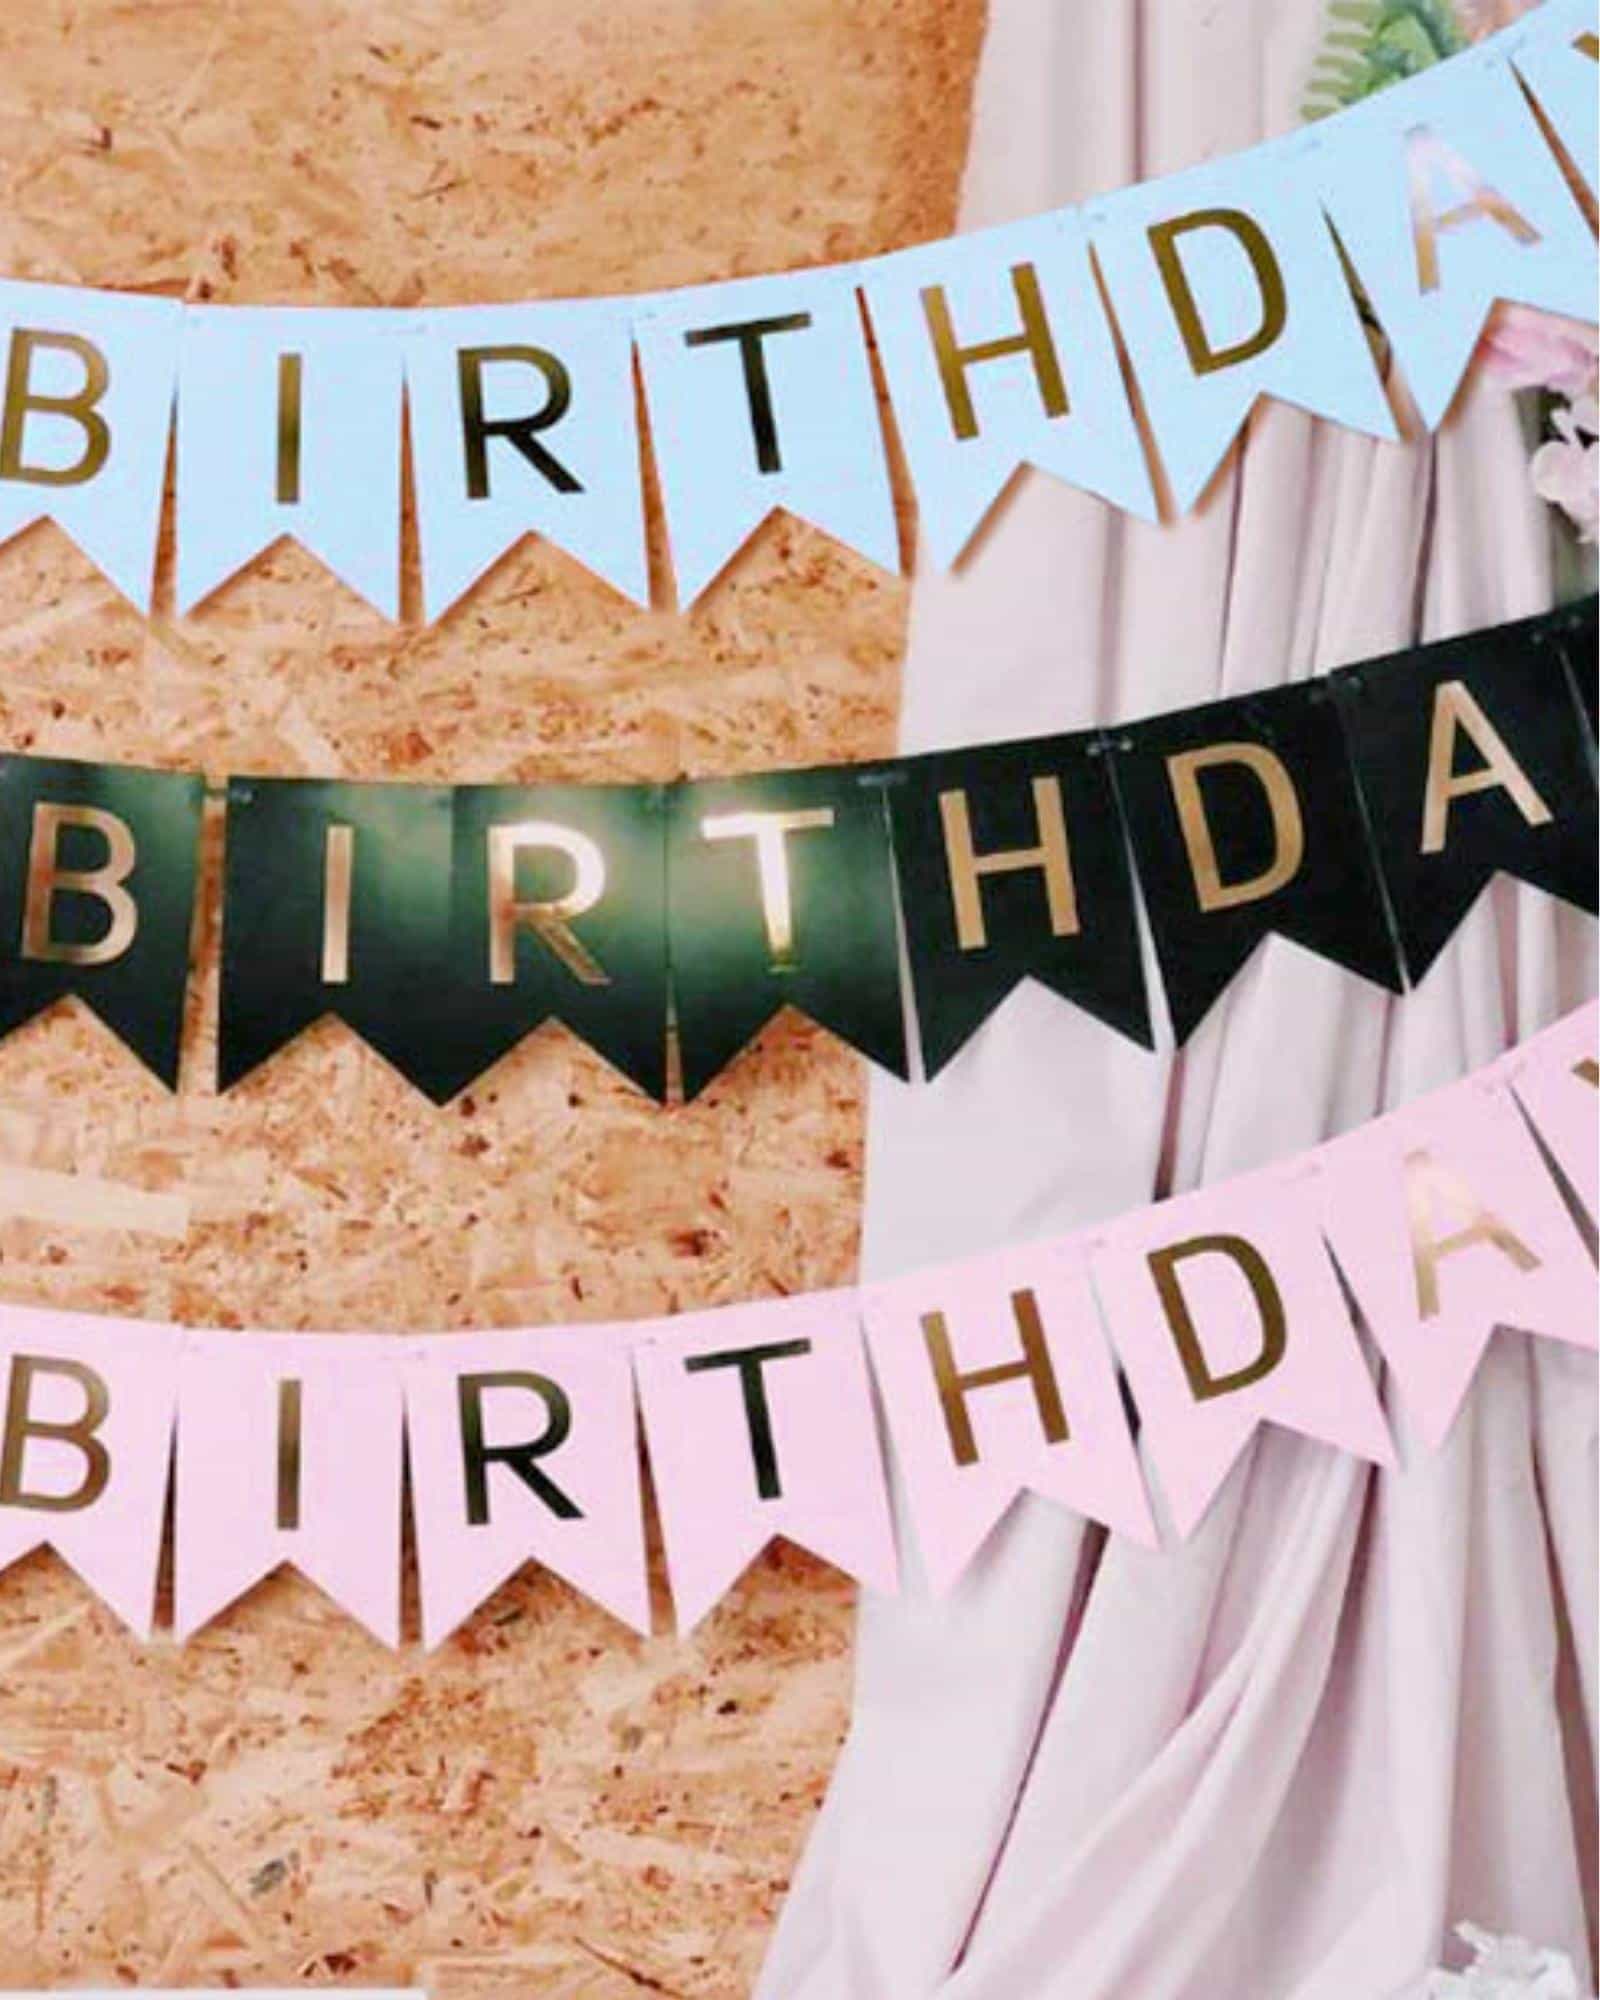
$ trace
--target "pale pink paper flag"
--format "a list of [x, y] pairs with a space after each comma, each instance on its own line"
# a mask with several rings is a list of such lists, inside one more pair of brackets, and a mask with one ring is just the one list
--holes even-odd
[[175, 1554], [174, 1630], [182, 1641], [281, 1564], [291, 1564], [386, 1645], [399, 1644], [403, 1421], [399, 1366], [403, 1342], [392, 1336], [198, 1332], [185, 1334], [179, 1362], [174, 1534]]
[[636, 1415], [628, 1354], [613, 1328], [593, 1326], [427, 1338], [409, 1343], [404, 1382], [425, 1646], [434, 1648], [526, 1561], [538, 1562], [646, 1637], [651, 1624]]
[[1125, 1365], [1143, 1425], [1141, 1441], [1170, 1505], [1175, 1528], [1185, 1537], [1195, 1528], [1250, 1435], [1267, 1420], [1382, 1464], [1393, 1463], [1392, 1445], [1340, 1286], [1319, 1232], [1317, 1207], [1300, 1168], [1253, 1174], [1157, 1204], [1090, 1236], [1093, 1280], [1115, 1345]]
[[1590, 1216], [1600, 1222], [1600, 1005], [1598, 1001], [1576, 1012], [1511, 1052], [1495, 1069], [1498, 1079], [1511, 1087]]
[[1501, 1326], [1593, 1347], [1596, 1343], [1592, 1265], [1557, 1189], [1516, 1107], [1490, 1073], [1466, 1079], [1335, 1141], [1320, 1151], [1318, 1179], [1329, 1240], [1426, 1445], [1443, 1444], [1493, 1331]]
[[1031, 1490], [1153, 1547], [1158, 1542], [1111, 1358], [1079, 1245], [1069, 1240], [1039, 1244], [873, 1286], [863, 1295], [863, 1312], [872, 1361], [931, 1592], [941, 1598], [954, 1586], [989, 1533], [1022, 1490]]
[[839, 1290], [682, 1316], [635, 1350], [634, 1360], [679, 1632], [691, 1631], [772, 1537], [782, 1535], [878, 1590], [892, 1591], [897, 1582], [893, 1532], [856, 1292]]
[[137, 1635], [148, 1638], [152, 1625], [171, 1455], [179, 1331], [169, 1325], [5, 1306], [0, 1312], [0, 1379], [6, 1449], [0, 1456], [0, 1568], [43, 1544], [53, 1548]]

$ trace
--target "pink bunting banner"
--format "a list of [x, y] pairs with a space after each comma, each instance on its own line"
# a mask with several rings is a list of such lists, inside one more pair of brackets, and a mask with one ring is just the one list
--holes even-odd
[[403, 1426], [398, 1341], [380, 1335], [303, 1335], [184, 1334], [179, 1368], [175, 1503], [174, 1633], [184, 1640], [281, 1564], [291, 1564], [385, 1644], [399, 1644]]
[[6, 1380], [3, 1438], [0, 1442], [0, 1568], [44, 1545], [55, 1550], [135, 1634], [145, 1638], [152, 1630], [175, 1415], [180, 1329], [160, 1325], [8, 1306], [0, 1316], [0, 1361]]
[[1079, 1247], [1070, 1243], [1029, 1248], [916, 1275], [866, 1291], [861, 1302], [873, 1362], [929, 1585], [937, 1597], [946, 1594], [1021, 1491], [1030, 1490], [1151, 1546], [1158, 1540], [1098, 1310]]
[[690, 1631], [773, 1537], [782, 1534], [879, 1591], [896, 1588], [895, 1550], [856, 1294], [843, 1290], [686, 1316], [636, 1349], [635, 1364], [678, 1627]]
[[1501, 1327], [1595, 1347], [1594, 1271], [1570, 1216], [1515, 1105], [1491, 1072], [1432, 1095], [1320, 1150], [1317, 1170], [1328, 1237], [1425, 1444], [1436, 1450], [1450, 1429], [1492, 1333]]
[[1511, 1089], [1590, 1218], [1600, 1216], [1600, 1151], [1595, 1142], [1597, 1095], [1600, 1091], [1600, 1004], [1591, 1004], [1513, 1052], [1504, 1062], [1497, 1074]]
[[1170, 1200], [1098, 1233], [1091, 1255], [1096, 1286], [1148, 1434], [1147, 1450], [1182, 1537], [1196, 1526], [1244, 1446], [1261, 1423], [1269, 1421], [1382, 1464], [1392, 1464], [1392, 1450], [1380, 1407], [1319, 1231], [1317, 1214], [1292, 1168], [1269, 1171]]
[[[1447, 1438], [1489, 1341], [1499, 1329], [1596, 1348], [1594, 1213], [1600, 1176], [1600, 1009], [1591, 1004], [1480, 1072], [1280, 1166], [1172, 1198], [1093, 1230], [875, 1284], [621, 1325], [436, 1335], [200, 1332], [21, 1307], [0, 1308], [0, 1567], [50, 1547], [141, 1637], [151, 1633], [170, 1492], [174, 1636], [185, 1640], [281, 1565], [292, 1565], [385, 1644], [401, 1643], [407, 1471], [424, 1646], [436, 1647], [526, 1563], [556, 1574], [641, 1636], [653, 1630], [643, 1467], [650, 1467], [677, 1630], [692, 1631], [774, 1537], [803, 1546], [877, 1592], [896, 1589], [898, 1554], [885, 1451], [930, 1590], [947, 1594], [1024, 1491], [1149, 1545], [1192, 1533], [1259, 1425], [1272, 1423], [1385, 1466], [1396, 1462], [1384, 1408], [1403, 1418], [1410, 1449], [1437, 1450]], [[1144, 1472], [1165, 1506], [1153, 1514]]]
[[627, 1350], [603, 1327], [442, 1337], [412, 1344], [404, 1373], [424, 1645], [435, 1648], [497, 1588], [531, 1560], [561, 1577], [634, 1630], [649, 1634], [651, 1622], [633, 1391]]

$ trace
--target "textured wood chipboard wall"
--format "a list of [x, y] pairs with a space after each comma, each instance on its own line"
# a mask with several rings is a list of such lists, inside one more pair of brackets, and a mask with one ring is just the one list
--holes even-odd
[[[386, 1654], [294, 1578], [275, 1578], [185, 1649], [134, 1644], [53, 1559], [37, 1558], [0, 1583], [0, 1977], [14, 1984], [429, 1984], [439, 1996], [742, 1995], [838, 1744], [847, 1704], [850, 1593], [818, 1565], [784, 1552], [767, 1559], [693, 1641], [640, 1643], [546, 1577], [523, 1575], [435, 1657]], [[878, 252], [951, 226], [980, 0], [626, 0], [562, 9], [545, 0], [38, 0], [0, 12], [0, 271], [216, 300], [405, 305], [647, 288]], [[223, 1101], [212, 1095], [215, 916], [205, 923], [182, 1095], [169, 1100], [84, 1013], [66, 1008], [0, 1045], [0, 1297], [230, 1326], [432, 1328], [650, 1313], [847, 1280], [857, 1246], [862, 1080], [855, 1060], [799, 1024], [781, 1024], [696, 1107], [658, 1113], [558, 1031], [537, 1035], [456, 1108], [433, 1111], [339, 1028], [319, 1029]], [[188, 621], [138, 619], [50, 528], [0, 552], [0, 742], [47, 753], [274, 772], [451, 779], [653, 777], [883, 752], [890, 746], [905, 590], [801, 527], [774, 523], [692, 618], [636, 613], [557, 554], [525, 547], [436, 631], [388, 628], [292, 547], [275, 551]]]

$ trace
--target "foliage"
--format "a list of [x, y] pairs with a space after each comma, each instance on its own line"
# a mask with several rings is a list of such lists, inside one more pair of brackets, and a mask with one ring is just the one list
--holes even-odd
[[1329, 26], [1307, 82], [1301, 113], [1307, 121], [1322, 118], [1460, 52], [1470, 39], [1449, 0], [1329, 0]]

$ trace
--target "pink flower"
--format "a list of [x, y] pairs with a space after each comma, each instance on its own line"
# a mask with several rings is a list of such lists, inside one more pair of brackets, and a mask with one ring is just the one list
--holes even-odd
[[1474, 1951], [1474, 1964], [1462, 1973], [1435, 1971], [1405, 1996], [1405, 2000], [1580, 2000], [1579, 1979], [1570, 1959], [1564, 1953], [1536, 1948], [1518, 1937], [1499, 1938], [1471, 1924], [1461, 1924], [1456, 1933]]
[[1455, 11], [1470, 41], [1477, 42], [1508, 25], [1535, 4], [1535, 0], [1457, 0]]
[[1512, 388], [1542, 387], [1571, 396], [1590, 387], [1600, 356], [1600, 337], [1594, 327], [1516, 304], [1501, 304], [1494, 309], [1479, 345], [1477, 358], [1491, 374]]
[[1561, 508], [1576, 525], [1581, 541], [1594, 544], [1600, 536], [1600, 445], [1594, 438], [1600, 419], [1593, 396], [1555, 412], [1553, 421], [1559, 436], [1542, 444], [1531, 458], [1531, 473], [1534, 489], [1542, 499]]

